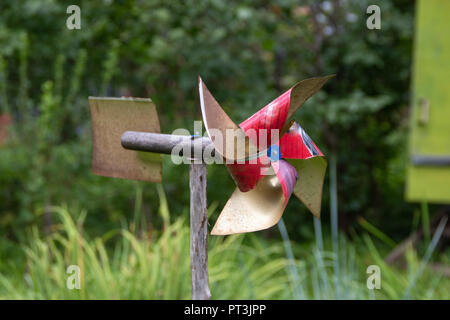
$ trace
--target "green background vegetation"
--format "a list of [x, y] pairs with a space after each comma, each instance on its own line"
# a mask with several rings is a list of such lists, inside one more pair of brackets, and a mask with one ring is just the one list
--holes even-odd
[[[414, 3], [410, 1], [234, 1], [68, 1], [35, 0], [31, 1], [5, 1], [0, 4], [0, 114], [10, 114], [13, 120], [7, 139], [0, 147], [0, 298], [146, 298], [190, 298], [188, 215], [189, 191], [187, 167], [173, 165], [168, 157], [164, 157], [162, 185], [93, 176], [91, 172], [91, 137], [87, 96], [126, 96], [149, 97], [156, 103], [163, 133], [182, 127], [193, 131], [193, 121], [201, 119], [197, 90], [197, 76], [201, 75], [211, 91], [230, 116], [239, 123], [298, 81], [308, 77], [337, 73], [323, 89], [297, 112], [296, 117], [325, 155], [336, 156], [339, 234], [339, 242], [332, 241], [329, 192], [328, 173], [326, 177], [320, 224], [295, 197], [289, 203], [280, 226], [254, 234], [210, 238], [211, 291], [214, 298], [357, 298], [449, 298], [450, 282], [445, 275], [450, 258], [443, 239], [437, 244], [442, 207], [410, 204], [404, 201], [408, 113], [414, 27]], [[208, 166], [208, 205], [212, 225], [235, 186], [224, 166]], [[66, 267], [71, 264], [83, 264], [83, 290], [66, 290]], [[403, 257], [394, 263], [387, 263], [383, 258], [410, 234], [421, 234], [416, 246], [408, 246]], [[366, 267], [378, 263], [382, 273], [382, 290], [371, 291], [366, 288]], [[382, 30], [366, 29], [366, 7], [377, 3], [382, 9]], [[76, 2], [81, 8], [81, 30], [68, 30], [66, 8]]]

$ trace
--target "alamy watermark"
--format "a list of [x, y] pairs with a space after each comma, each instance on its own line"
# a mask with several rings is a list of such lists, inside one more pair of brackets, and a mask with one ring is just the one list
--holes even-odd
[[[250, 128], [245, 130], [231, 128], [222, 130], [218, 129], [209, 129], [203, 133], [201, 121], [194, 121], [194, 134], [183, 128], [177, 129], [172, 132], [171, 136], [174, 141], [179, 140], [179, 136], [190, 136], [192, 140], [192, 144], [181, 141], [174, 146], [171, 153], [171, 159], [174, 164], [188, 164], [196, 161], [208, 164], [257, 164], [263, 167], [269, 167], [276, 164], [283, 156], [279, 145], [281, 133], [279, 129], [257, 129]], [[298, 125], [298, 124], [289, 129], [291, 133], [298, 135], [304, 146], [311, 156], [315, 156], [320, 154], [318, 150], [306, 132]], [[203, 144], [205, 140], [200, 137], [209, 137], [212, 143], [205, 146]], [[262, 173], [263, 174], [273, 174], [271, 173]]]
[[66, 19], [66, 27], [70, 30], [79, 29], [77, 30], [81, 29], [81, 10], [79, 6], [77, 5], [71, 5], [67, 7], [66, 12], [66, 13], [71, 15]]
[[81, 270], [79, 266], [77, 265], [69, 265], [66, 270], [66, 272], [68, 275], [66, 282], [66, 286], [68, 290], [78, 289], [78, 291], [81, 287]]
[[366, 285], [369, 290], [380, 289], [381, 289], [381, 271], [379, 266], [377, 265], [371, 265], [367, 267], [366, 272], [369, 275], [366, 282]]
[[371, 5], [367, 7], [366, 13], [371, 15], [367, 18], [366, 23], [366, 25], [369, 30], [371, 30], [375, 29], [380, 30], [381, 28], [381, 10], [379, 6], [377, 5]]

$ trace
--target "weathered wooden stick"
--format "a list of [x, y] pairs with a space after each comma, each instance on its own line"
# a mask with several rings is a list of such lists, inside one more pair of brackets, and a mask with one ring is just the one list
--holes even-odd
[[208, 223], [207, 219], [206, 178], [207, 172], [205, 163], [197, 164], [192, 163], [190, 166], [190, 249], [191, 267], [192, 289], [192, 300], [206, 300], [210, 298], [209, 280], [208, 271], [208, 251], [207, 240], [208, 232], [207, 227]]

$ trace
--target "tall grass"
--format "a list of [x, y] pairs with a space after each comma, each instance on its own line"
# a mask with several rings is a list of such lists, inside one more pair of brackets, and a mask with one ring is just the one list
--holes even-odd
[[[66, 208], [57, 207], [52, 210], [58, 218], [57, 230], [44, 239], [35, 227], [30, 235], [29, 244], [23, 248], [26, 264], [21, 268], [11, 269], [0, 274], [0, 298], [17, 299], [191, 299], [189, 248], [189, 226], [183, 218], [165, 226], [164, 230], [156, 234], [148, 234], [144, 237], [139, 237], [126, 228], [112, 231], [101, 237], [90, 239], [83, 231], [84, 213], [73, 219]], [[240, 298], [273, 299], [290, 298], [289, 281], [286, 271], [287, 261], [283, 256], [282, 245], [262, 243], [257, 237], [247, 237], [251, 244], [244, 244], [245, 236], [231, 236], [224, 238], [212, 238], [210, 242], [209, 258], [210, 284], [215, 299], [229, 299]], [[81, 290], [67, 288], [66, 282], [70, 275], [66, 271], [70, 265], [78, 265], [81, 270]]]
[[[6, 299], [191, 299], [189, 248], [189, 224], [182, 218], [171, 223], [166, 200], [162, 197], [159, 211], [166, 219], [163, 230], [158, 232], [137, 233], [135, 223], [93, 239], [84, 233], [83, 224], [86, 218], [86, 212], [82, 212], [74, 219], [65, 207], [51, 208], [57, 219], [56, 230], [45, 238], [35, 227], [30, 234], [28, 244], [21, 248], [24, 258], [22, 264], [0, 271], [0, 298]], [[363, 251], [371, 253], [362, 257], [356, 247], [341, 235], [339, 246], [340, 277], [334, 277], [336, 254], [325, 249], [331, 246], [330, 239], [324, 240], [317, 234], [317, 243], [306, 250], [290, 242], [282, 222], [279, 226], [284, 236], [284, 242], [266, 242], [256, 234], [237, 235], [226, 237], [210, 237], [209, 257], [210, 285], [213, 299], [362, 299], [383, 298], [396, 299], [447, 298], [450, 286], [448, 279], [436, 275], [427, 269], [427, 263], [443, 228], [442, 224], [433, 238], [425, 259], [420, 260], [412, 248], [407, 253], [409, 272], [403, 272], [386, 264], [375, 245], [368, 235], [362, 236], [367, 246]], [[377, 264], [381, 269], [382, 289], [374, 291], [367, 289], [365, 270], [369, 264]], [[68, 289], [67, 280], [71, 274], [66, 272], [71, 264], [81, 268], [80, 289]], [[139, 200], [135, 212], [135, 220], [138, 216]], [[336, 295], [336, 284], [340, 289], [340, 296]], [[142, 190], [137, 190], [137, 199], [142, 195]], [[294, 252], [302, 259], [294, 259]], [[315, 229], [321, 229], [320, 220]]]
[[[27, 244], [10, 250], [16, 253], [19, 248], [20, 257], [14, 257], [14, 263], [3, 263], [0, 269], [0, 299], [191, 299], [189, 248], [189, 225], [183, 217], [171, 222], [169, 208], [162, 186], [157, 188], [160, 198], [160, 214], [164, 220], [163, 229], [158, 231], [145, 229], [145, 222], [140, 215], [142, 196], [142, 189], [137, 188], [133, 223], [91, 239], [83, 230], [83, 223], [88, 217], [85, 211], [76, 214], [63, 207], [51, 208], [56, 219], [53, 232], [46, 237], [36, 227], [31, 230]], [[402, 271], [386, 264], [373, 241], [367, 234], [362, 236], [363, 248], [347, 241], [344, 235], [339, 236], [339, 258], [333, 253], [331, 239], [322, 239], [320, 220], [315, 220], [316, 243], [305, 247], [291, 242], [282, 220], [279, 226], [284, 241], [265, 241], [257, 234], [236, 235], [225, 237], [210, 237], [209, 256], [210, 285], [213, 299], [398, 299], [449, 298], [450, 281], [430, 271], [427, 264], [443, 229], [443, 222], [434, 235], [424, 259], [419, 259], [413, 247], [407, 252], [408, 271]], [[382, 285], [380, 290], [369, 290], [366, 285], [366, 267], [371, 264], [376, 264], [381, 268]], [[70, 265], [80, 266], [80, 289], [69, 289], [66, 284], [71, 274], [67, 272]], [[339, 278], [335, 273], [336, 259], [339, 263]], [[0, 253], [3, 260], [6, 255], [1, 247]]]

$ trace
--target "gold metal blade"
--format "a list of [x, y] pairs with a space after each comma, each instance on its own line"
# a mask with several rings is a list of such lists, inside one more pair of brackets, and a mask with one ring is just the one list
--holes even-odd
[[331, 78], [335, 76], [334, 74], [322, 77], [309, 78], [299, 82], [292, 87], [289, 109], [286, 124], [281, 131], [284, 132], [293, 124], [288, 121], [300, 107], [302, 105], [313, 95], [322, 88], [323, 85]]
[[323, 185], [327, 164], [325, 157], [317, 156], [306, 159], [287, 159], [288, 162], [296, 168], [298, 175], [298, 179], [293, 192], [302, 203], [310, 210], [312, 214], [318, 218], [320, 218]]
[[237, 187], [222, 211], [211, 233], [213, 235], [224, 235], [256, 231], [266, 229], [276, 224], [280, 219], [285, 208], [285, 201], [281, 185], [276, 175], [266, 175], [258, 182], [255, 188], [247, 192], [241, 192]]
[[161, 155], [153, 153], [134, 151], [124, 149], [121, 144], [121, 136], [126, 131], [136, 131], [160, 133], [160, 126], [156, 108], [151, 99], [145, 98], [121, 98], [99, 97], [89, 97], [89, 102], [92, 124], [92, 139], [93, 143], [92, 156], [92, 163], [93, 173], [97, 175], [144, 181], [161, 182], [161, 166], [162, 160]]
[[[200, 77], [199, 78], [199, 91], [201, 108], [203, 121], [209, 136], [213, 143], [216, 151], [224, 158], [230, 160], [239, 160], [247, 159], [258, 154], [257, 147], [250, 140], [243, 130], [232, 121], [212, 95]], [[222, 139], [218, 139], [212, 131], [213, 130], [217, 130], [221, 133]], [[232, 137], [233, 141], [228, 138]]]

